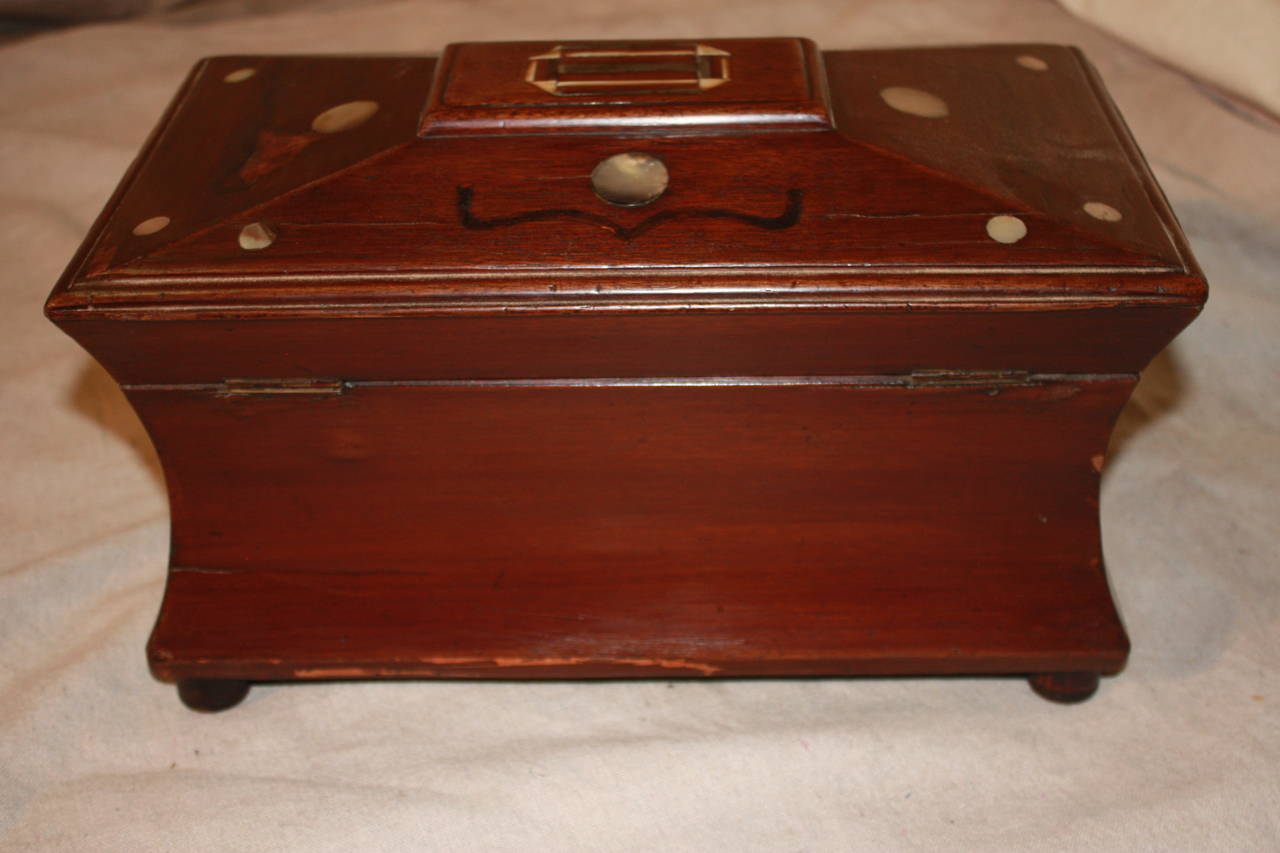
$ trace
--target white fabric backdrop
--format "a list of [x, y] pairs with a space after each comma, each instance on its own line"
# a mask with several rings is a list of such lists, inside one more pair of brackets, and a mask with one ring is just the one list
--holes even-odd
[[[929, 2], [692, 4], [675, 0], [549, 4], [452, 2], [335, 5], [265, 17], [200, 20], [187, 16], [73, 29], [0, 46], [0, 542], [0, 850], [104, 851], [603, 850], [1260, 850], [1280, 847], [1280, 699], [1277, 562], [1280, 533], [1280, 137], [1276, 127], [1207, 95], [1193, 79], [1080, 22], [1044, 0], [940, 0]], [[202, 54], [258, 52], [436, 52], [449, 40], [695, 35], [811, 35], [827, 48], [1039, 39], [1080, 44], [1099, 67], [1180, 215], [1214, 288], [1207, 313], [1150, 368], [1125, 416], [1103, 484], [1104, 532], [1113, 586], [1135, 646], [1128, 670], [1082, 707], [1051, 706], [1016, 681], [981, 679], [570, 683], [378, 683], [255, 688], [242, 706], [221, 716], [193, 715], [147, 673], [142, 648], [160, 600], [167, 552], [167, 503], [147, 438], [108, 376], [39, 315], [44, 297], [189, 66]]]
[[1058, 0], [1067, 9], [1173, 65], [1243, 97], [1270, 112], [1272, 116], [1280, 116], [1280, 76], [1276, 51], [1280, 50], [1280, 0], [1163, 0], [1157, 5], [1145, 0]]

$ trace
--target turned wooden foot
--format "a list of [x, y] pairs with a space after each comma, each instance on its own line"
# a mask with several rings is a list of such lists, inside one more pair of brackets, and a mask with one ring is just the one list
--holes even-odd
[[250, 686], [248, 681], [228, 679], [180, 679], [177, 683], [179, 698], [190, 709], [203, 712], [217, 712], [233, 707], [246, 696]]
[[1058, 703], [1076, 703], [1088, 700], [1096, 691], [1099, 684], [1099, 674], [1095, 672], [1052, 672], [1032, 675], [1029, 679], [1030, 686], [1041, 697]]

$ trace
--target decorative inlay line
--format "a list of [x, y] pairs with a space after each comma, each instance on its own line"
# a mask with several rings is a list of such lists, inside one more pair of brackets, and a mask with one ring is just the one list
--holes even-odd
[[595, 94], [647, 94], [698, 93], [729, 82], [729, 52], [699, 43], [666, 47], [635, 49], [606, 49], [566, 46], [558, 46], [544, 53], [530, 57], [524, 81], [550, 94], [560, 96], [581, 96]]
[[578, 219], [603, 228], [619, 240], [631, 240], [663, 224], [680, 219], [730, 219], [770, 231], [781, 231], [800, 221], [800, 212], [804, 205], [804, 190], [787, 190], [787, 205], [778, 216], [760, 216], [735, 210], [723, 210], [718, 207], [683, 207], [673, 210], [663, 210], [629, 227], [602, 215], [570, 207], [548, 207], [519, 214], [482, 219], [471, 213], [471, 200], [475, 195], [474, 187], [460, 186], [458, 190], [458, 222], [474, 231], [487, 231], [494, 228], [506, 228], [528, 222], [546, 222], [551, 219]]
[[794, 226], [799, 220], [803, 208], [804, 191], [800, 189], [788, 189], [786, 205], [781, 215], [770, 217], [717, 208], [688, 208], [663, 210], [650, 216], [633, 226], [626, 226], [602, 215], [572, 208], [558, 208], [540, 209], [503, 217], [481, 218], [472, 213], [473, 187], [460, 185], [457, 189], [457, 206], [461, 226], [473, 230], [487, 230], [518, 225], [523, 223], [563, 219], [574, 219], [588, 222], [605, 229], [621, 240], [631, 240], [663, 224], [682, 219], [727, 219], [768, 230], [782, 230]]

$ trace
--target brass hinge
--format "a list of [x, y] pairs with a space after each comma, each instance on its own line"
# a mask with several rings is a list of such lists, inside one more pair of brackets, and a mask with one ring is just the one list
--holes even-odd
[[221, 383], [220, 393], [229, 396], [298, 395], [337, 395], [343, 393], [344, 384], [341, 380], [302, 378], [262, 379], [228, 378]]
[[1015, 386], [1032, 384], [1031, 377], [1028, 371], [1015, 370], [978, 371], [946, 369], [913, 370], [908, 383], [912, 387], [991, 386]]

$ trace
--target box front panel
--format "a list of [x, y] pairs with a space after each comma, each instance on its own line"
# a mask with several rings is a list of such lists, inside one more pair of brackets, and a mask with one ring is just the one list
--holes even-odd
[[1035, 305], [1005, 310], [919, 308], [851, 310], [680, 310], [661, 306], [644, 311], [614, 312], [599, 310], [551, 314], [538, 311], [355, 318], [328, 316], [288, 319], [107, 319], [92, 316], [67, 322], [64, 327], [124, 385], [219, 383], [228, 378], [315, 377], [353, 381], [543, 379], [618, 377], [863, 376], [906, 374], [918, 369], [1019, 370], [1040, 373], [1137, 373], [1198, 313], [1190, 307], [1067, 308]]
[[987, 654], [997, 671], [1034, 654], [1094, 653], [1091, 668], [1118, 668], [1126, 645], [1107, 592], [1097, 528], [1097, 488], [1110, 425], [1133, 385], [1129, 378], [950, 388], [889, 387], [866, 380], [452, 382], [346, 386], [341, 394], [241, 397], [204, 390], [131, 390], [166, 465], [174, 520], [172, 598], [200, 591], [178, 625], [161, 620], [153, 645], [165, 667], [184, 659], [257, 660], [283, 647], [312, 674], [359, 663], [375, 647], [380, 658], [408, 661], [399, 673], [503, 674], [493, 662], [683, 660], [729, 673], [768, 671], [766, 660], [838, 661], [833, 671], [876, 671], [878, 654], [932, 661], [924, 671], [945, 671], [948, 656]]

